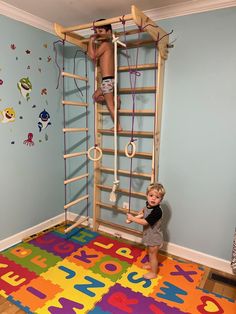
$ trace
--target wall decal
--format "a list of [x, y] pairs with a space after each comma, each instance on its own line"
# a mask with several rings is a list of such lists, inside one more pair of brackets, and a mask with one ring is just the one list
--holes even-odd
[[2, 111], [0, 111], [0, 122], [3, 123], [14, 122], [15, 120], [16, 115], [14, 109], [9, 107], [7, 108], [6, 108]]
[[25, 77], [21, 79], [20, 80], [17, 84], [17, 86], [21, 94], [24, 98], [26, 98], [27, 102], [30, 98], [30, 94], [32, 90], [32, 85], [28, 77], [26, 79]]
[[28, 138], [22, 142], [24, 143], [22, 144], [26, 144], [28, 146], [34, 146], [33, 137], [33, 133], [28, 133]]
[[48, 127], [48, 125], [51, 125], [50, 118], [50, 116], [48, 112], [44, 109], [39, 115], [39, 123], [38, 121], [39, 132], [40, 132], [44, 129]]

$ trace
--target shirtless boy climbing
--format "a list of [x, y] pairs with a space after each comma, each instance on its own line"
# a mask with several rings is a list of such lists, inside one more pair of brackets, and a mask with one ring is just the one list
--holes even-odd
[[[114, 122], [114, 50], [113, 45], [111, 41], [112, 33], [112, 28], [110, 24], [96, 27], [94, 34], [90, 36], [88, 47], [88, 54], [90, 58], [99, 62], [102, 78], [102, 82], [100, 88], [97, 89], [93, 95], [93, 99], [97, 102], [101, 103], [105, 101], [113, 122]], [[122, 129], [118, 117], [117, 118], [117, 131], [122, 131]], [[119, 110], [120, 104], [120, 99], [118, 97], [117, 101]], [[97, 43], [99, 43], [97, 48], [96, 45]], [[102, 21], [103, 19], [96, 21]]]

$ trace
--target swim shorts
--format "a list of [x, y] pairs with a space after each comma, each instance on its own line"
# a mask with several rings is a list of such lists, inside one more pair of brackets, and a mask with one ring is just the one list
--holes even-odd
[[112, 93], [113, 93], [114, 89], [114, 77], [110, 76], [109, 77], [105, 77], [102, 79], [101, 88], [103, 95], [105, 94]]

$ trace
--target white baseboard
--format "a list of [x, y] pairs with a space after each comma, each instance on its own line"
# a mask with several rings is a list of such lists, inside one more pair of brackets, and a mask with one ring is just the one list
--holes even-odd
[[[194, 262], [203, 265], [207, 266], [226, 273], [233, 274], [233, 272], [229, 261], [212, 256], [207, 254], [184, 247], [177, 245], [173, 243], [165, 243], [162, 249], [163, 251]], [[64, 222], [64, 214], [60, 214], [60, 215], [43, 222], [33, 227], [27, 229], [19, 233], [7, 238], [0, 241], [0, 252], [22, 241], [22, 239], [29, 237], [30, 235], [38, 233], [57, 224]], [[124, 232], [119, 231], [115, 231], [109, 227], [101, 226], [100, 225], [99, 230], [107, 233], [117, 237], [118, 238], [123, 238], [137, 243], [141, 243], [141, 238], [129, 234]], [[77, 214], [69, 212], [68, 215], [68, 220], [74, 221], [78, 218]], [[93, 223], [92, 219], [90, 219], [88, 224], [92, 227]]]
[[41, 231], [54, 226], [55, 225], [64, 221], [64, 214], [60, 214], [60, 215], [54, 217], [37, 225], [30, 228], [24, 230], [14, 235], [0, 241], [0, 252], [22, 241], [22, 239], [24, 239], [28, 237]]

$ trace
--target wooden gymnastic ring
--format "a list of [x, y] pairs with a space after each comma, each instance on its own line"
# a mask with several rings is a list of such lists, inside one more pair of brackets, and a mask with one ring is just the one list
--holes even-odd
[[[101, 149], [97, 146], [92, 146], [94, 147], [89, 148], [87, 154], [89, 159], [93, 161], [97, 161], [100, 160], [103, 154]], [[92, 157], [90, 153], [92, 150], [96, 150], [100, 153], [99, 154], [97, 158]]]
[[[126, 144], [125, 151], [125, 155], [129, 158], [133, 158], [136, 152], [136, 146], [134, 142], [132, 141], [130, 141], [130, 142]], [[128, 148], [130, 144], [132, 146], [132, 150], [131, 155], [128, 151]]]

